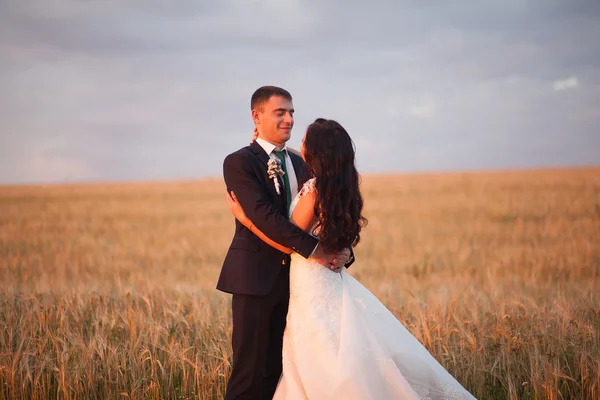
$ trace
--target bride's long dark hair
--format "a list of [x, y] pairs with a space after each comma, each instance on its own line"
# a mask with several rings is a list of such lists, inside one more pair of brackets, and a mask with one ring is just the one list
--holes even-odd
[[318, 118], [308, 127], [303, 144], [305, 160], [316, 180], [317, 197], [314, 210], [318, 223], [315, 229], [319, 234], [319, 241], [325, 252], [335, 253], [359, 243], [361, 228], [367, 225], [367, 219], [362, 215], [363, 203], [363, 198], [359, 188], [360, 178], [355, 166], [355, 151], [354, 144], [345, 129], [337, 121]]

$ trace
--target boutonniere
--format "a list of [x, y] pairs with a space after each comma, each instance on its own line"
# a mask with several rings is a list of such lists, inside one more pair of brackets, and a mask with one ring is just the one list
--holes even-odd
[[285, 174], [281, 167], [282, 163], [280, 159], [275, 159], [271, 158], [267, 163], [268, 167], [267, 171], [269, 178], [273, 180], [277, 194], [281, 194], [280, 191], [280, 183], [276, 176], [282, 176]]

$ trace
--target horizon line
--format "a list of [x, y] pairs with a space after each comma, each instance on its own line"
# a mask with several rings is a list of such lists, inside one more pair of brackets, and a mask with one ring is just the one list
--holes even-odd
[[[600, 164], [595, 165], [555, 166], [501, 168], [479, 169], [426, 170], [416, 171], [393, 171], [379, 172], [359, 173], [361, 178], [370, 177], [418, 176], [441, 175], [448, 175], [465, 174], [470, 175], [492, 173], [519, 173], [563, 171], [564, 172], [570, 171], [595, 170], [600, 170]], [[130, 185], [171, 184], [178, 184], [198, 182], [210, 182], [218, 180], [223, 182], [223, 175], [219, 176], [214, 176], [179, 178], [149, 179], [129, 180], [96, 180], [92, 179], [88, 180], [24, 182], [4, 183], [0, 182], [0, 188], [41, 187], [79, 186]]]

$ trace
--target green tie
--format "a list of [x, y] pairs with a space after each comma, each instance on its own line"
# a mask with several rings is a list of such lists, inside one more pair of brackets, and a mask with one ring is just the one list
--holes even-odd
[[272, 150], [281, 161], [282, 163], [282, 169], [284, 172], [284, 184], [286, 191], [286, 210], [290, 211], [289, 210], [289, 208], [291, 200], [291, 191], [286, 164], [286, 151], [284, 150], [279, 151], [275, 150]]

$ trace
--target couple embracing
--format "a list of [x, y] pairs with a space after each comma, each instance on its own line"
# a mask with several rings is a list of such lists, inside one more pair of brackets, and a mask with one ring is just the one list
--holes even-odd
[[362, 215], [363, 202], [355, 162], [354, 144], [346, 131], [337, 121], [318, 118], [309, 126], [303, 139], [300, 155], [285, 148], [293, 127], [293, 102], [289, 91], [273, 86], [265, 86], [256, 90], [251, 99], [251, 109], [256, 135], [251, 144], [227, 156], [224, 162], [224, 175], [231, 209], [236, 219], [235, 234], [223, 264], [217, 288], [232, 295], [233, 339], [233, 363], [225, 397], [229, 400], [296, 399], [320, 400], [325, 399], [421, 399], [434, 400], [475, 398], [446, 371], [377, 298], [346, 271], [355, 259], [352, 249], [359, 241], [361, 229], [367, 221]]

